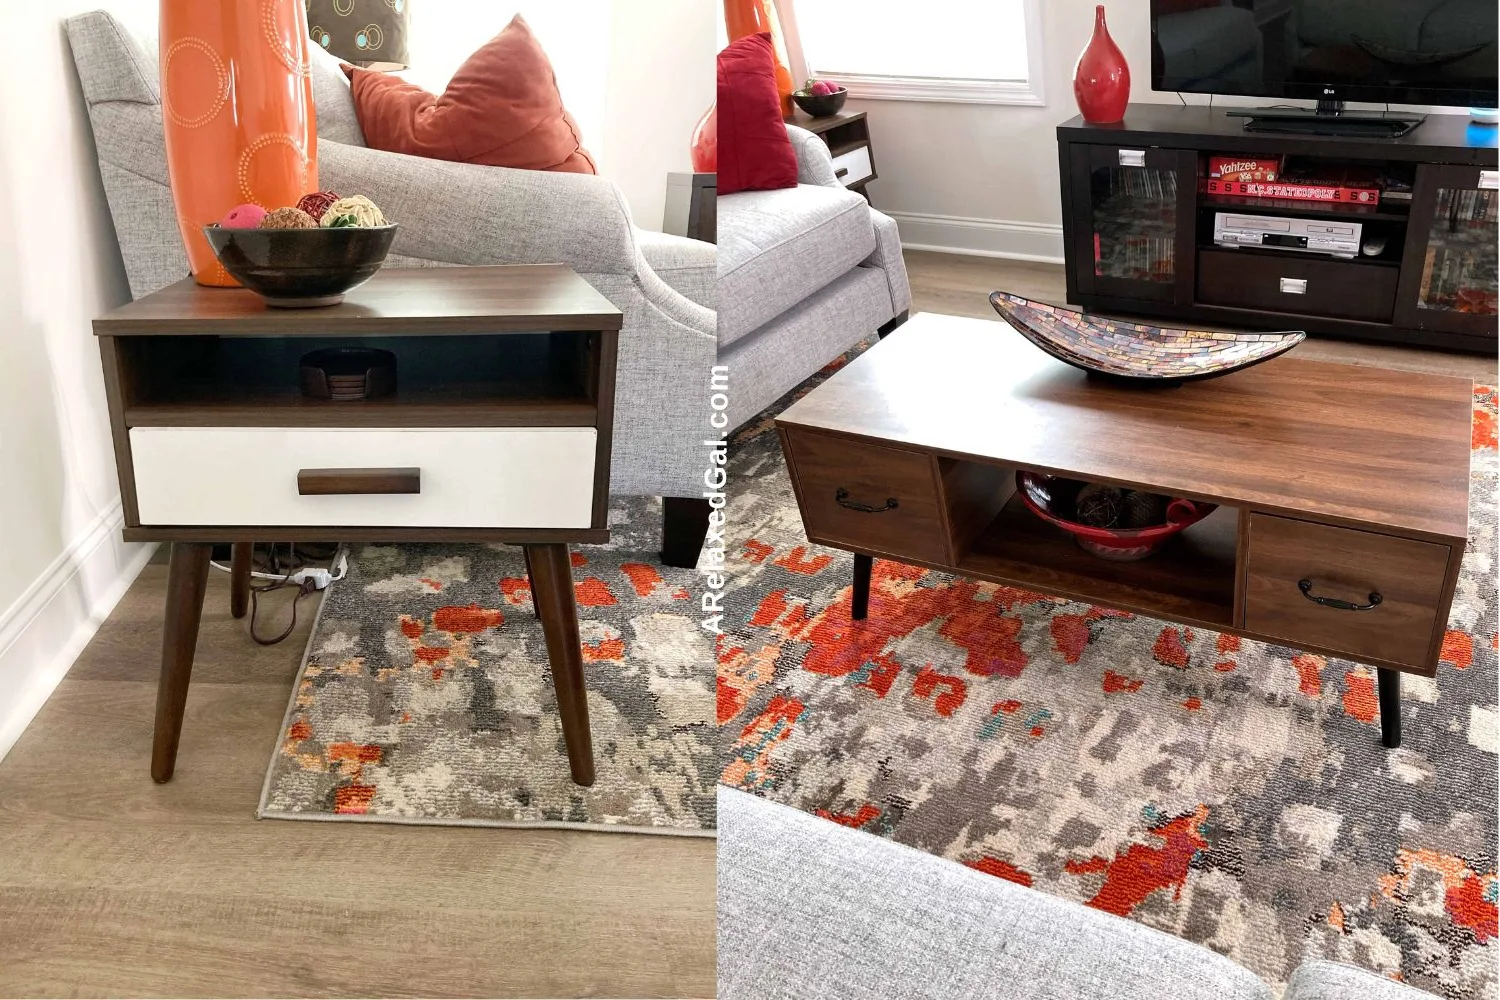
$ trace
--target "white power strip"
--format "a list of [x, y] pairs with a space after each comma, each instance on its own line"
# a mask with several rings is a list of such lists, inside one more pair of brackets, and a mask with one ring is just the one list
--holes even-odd
[[[347, 557], [345, 552], [340, 548], [333, 568], [305, 567], [294, 571], [289, 574], [276, 574], [254, 571], [250, 574], [253, 579], [288, 582], [300, 586], [310, 582], [313, 589], [320, 591], [327, 588], [331, 583], [344, 579], [347, 574]], [[215, 561], [210, 563], [214, 568], [227, 572], [232, 572], [231, 567]]]

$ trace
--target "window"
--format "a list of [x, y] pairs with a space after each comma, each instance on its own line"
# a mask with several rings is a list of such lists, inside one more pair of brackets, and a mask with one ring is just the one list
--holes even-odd
[[795, 0], [796, 30], [810, 76], [827, 77], [847, 87], [853, 96], [890, 99], [1043, 105], [1041, 61], [1040, 0], [862, 0], [855, 6], [844, 0]]

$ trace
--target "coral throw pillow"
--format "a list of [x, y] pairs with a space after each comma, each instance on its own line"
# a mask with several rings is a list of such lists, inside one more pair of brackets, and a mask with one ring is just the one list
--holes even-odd
[[435, 96], [414, 85], [384, 73], [347, 66], [357, 116], [368, 145], [377, 149], [437, 159], [525, 169], [597, 173], [595, 162], [581, 146], [577, 125], [564, 108], [549, 59], [519, 14], [502, 31], [471, 56], [454, 74], [442, 96]]
[[745, 190], [764, 190], [793, 187], [797, 184], [797, 162], [781, 114], [780, 97], [776, 83], [774, 50], [769, 32], [746, 36], [730, 44], [719, 54], [717, 62], [718, 118], [718, 194], [723, 195]]

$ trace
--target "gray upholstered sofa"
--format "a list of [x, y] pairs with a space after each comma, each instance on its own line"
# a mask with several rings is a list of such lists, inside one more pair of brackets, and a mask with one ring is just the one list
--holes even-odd
[[[604, 177], [510, 169], [423, 159], [366, 148], [347, 82], [334, 59], [314, 45], [312, 71], [317, 117], [320, 186], [342, 192], [367, 194], [401, 225], [389, 262], [394, 265], [423, 266], [561, 262], [569, 264], [625, 314], [619, 349], [611, 488], [616, 495], [671, 497], [666, 507], [673, 536], [664, 541], [664, 560], [676, 565], [693, 565], [707, 528], [708, 504], [701, 497], [704, 460], [700, 443], [708, 430], [707, 377], [716, 355], [714, 306], [715, 250], [710, 244], [635, 229], [620, 191]], [[93, 130], [98, 161], [131, 291], [137, 298], [185, 276], [188, 270], [176, 225], [166, 168], [154, 25], [124, 25], [102, 10], [69, 18], [65, 25]]]
[[729, 426], [739, 426], [862, 339], [892, 329], [906, 318], [911, 299], [896, 223], [837, 181], [828, 148], [812, 133], [794, 126], [787, 127], [798, 162], [799, 184], [794, 188], [721, 195], [718, 200], [718, 321], [719, 363], [729, 368], [730, 391]]
[[[721, 786], [718, 796], [718, 996], [723, 1000], [1217, 1000], [1273, 1000], [1271, 988], [1246, 969], [1212, 951], [1136, 923], [999, 879], [908, 847]], [[1296, 970], [1281, 1000], [1431, 1000], [1430, 995], [1349, 966], [1314, 960]]]

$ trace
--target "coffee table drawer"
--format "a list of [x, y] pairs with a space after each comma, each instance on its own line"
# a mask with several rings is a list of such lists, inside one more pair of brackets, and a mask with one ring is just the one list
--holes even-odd
[[805, 532], [810, 540], [838, 547], [942, 563], [947, 556], [931, 459], [928, 455], [800, 430], [785, 429], [785, 438], [795, 475]]
[[1252, 512], [1249, 522], [1245, 600], [1245, 630], [1282, 639], [1290, 644], [1326, 647], [1357, 658], [1364, 656], [1426, 668], [1431, 647], [1450, 555], [1448, 546]]
[[[258, 526], [587, 528], [591, 524], [596, 438], [595, 428], [369, 428], [135, 427], [129, 433], [140, 524], [144, 526]], [[401, 476], [371, 476], [371, 470], [380, 470], [407, 471]]]

